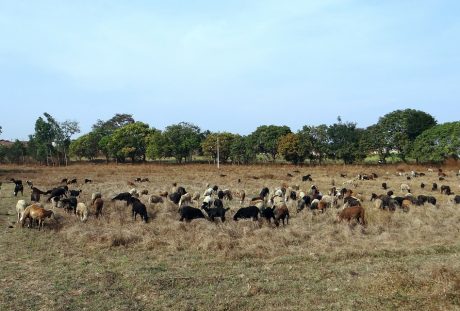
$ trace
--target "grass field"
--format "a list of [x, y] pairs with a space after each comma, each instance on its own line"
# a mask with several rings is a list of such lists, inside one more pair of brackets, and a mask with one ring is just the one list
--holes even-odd
[[[0, 193], [0, 310], [460, 310], [460, 206], [452, 203], [446, 195], [431, 191], [431, 185], [421, 191], [420, 182], [450, 185], [454, 192], [459, 193], [460, 179], [454, 175], [459, 167], [446, 167], [447, 179], [439, 183], [436, 172], [428, 172], [426, 167], [406, 166], [331, 166], [319, 167], [269, 166], [223, 166], [219, 171], [211, 165], [91, 165], [87, 164], [56, 168], [0, 166], [0, 179], [3, 183]], [[130, 209], [123, 203], [111, 203], [109, 197], [132, 188], [127, 182], [137, 177], [148, 177], [150, 182], [137, 184], [138, 190], [146, 189], [151, 193], [169, 189], [174, 181], [191, 192], [203, 192], [207, 183], [236, 191], [244, 188], [248, 197], [256, 196], [263, 186], [273, 189], [282, 185], [298, 185], [305, 191], [314, 183], [325, 194], [333, 183], [338, 186], [360, 173], [378, 173], [376, 180], [358, 182], [355, 192], [363, 197], [368, 225], [364, 226], [335, 222], [337, 210], [331, 209], [321, 215], [306, 211], [296, 214], [295, 207], [290, 205], [291, 217], [289, 225], [277, 228], [262, 221], [234, 221], [230, 218], [240, 206], [237, 199], [224, 203], [231, 209], [225, 223], [196, 220], [189, 223], [180, 223], [176, 207], [170, 202], [147, 206], [151, 221], [147, 224], [131, 220]], [[16, 224], [15, 205], [18, 199], [12, 196], [13, 184], [6, 181], [13, 177], [31, 181], [42, 190], [58, 185], [62, 178], [92, 179], [93, 183], [74, 186], [83, 190], [80, 200], [89, 204], [91, 192], [101, 191], [105, 199], [104, 216], [97, 221], [93, 215], [84, 223], [56, 208], [57, 221], [48, 219], [43, 230], [23, 228]], [[400, 183], [409, 183], [414, 194], [431, 194], [438, 199], [437, 205], [414, 206], [407, 212], [388, 212], [375, 209], [369, 199], [372, 192], [383, 193], [381, 182], [387, 182], [398, 195]], [[426, 176], [409, 180], [396, 174], [412, 170], [426, 172]], [[312, 174], [313, 182], [301, 182], [301, 175]], [[30, 199], [28, 188], [21, 199]], [[346, 173], [349, 177], [341, 178], [339, 173]]]

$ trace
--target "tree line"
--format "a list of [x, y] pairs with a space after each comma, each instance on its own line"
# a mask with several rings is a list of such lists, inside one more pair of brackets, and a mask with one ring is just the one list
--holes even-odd
[[26, 158], [46, 165], [67, 164], [70, 156], [91, 161], [104, 157], [105, 161], [128, 162], [140, 162], [173, 158], [178, 163], [189, 162], [199, 156], [214, 162], [218, 155], [222, 163], [248, 164], [263, 161], [285, 160], [294, 164], [309, 163], [323, 164], [326, 160], [342, 161], [346, 164], [362, 163], [368, 155], [377, 155], [380, 163], [386, 163], [388, 158], [392, 155], [405, 162], [412, 158], [418, 163], [438, 163], [450, 158], [458, 159], [460, 152], [460, 121], [440, 124], [431, 115], [419, 110], [405, 109], [391, 112], [379, 118], [378, 122], [366, 128], [359, 128], [355, 122], [343, 122], [339, 116], [334, 124], [313, 126], [306, 125], [295, 133], [288, 126], [262, 125], [249, 135], [242, 135], [226, 132], [217, 132], [203, 131], [196, 125], [184, 122], [168, 126], [162, 131], [142, 122], [136, 121], [131, 114], [117, 114], [108, 120], [97, 120], [90, 132], [72, 140], [71, 136], [81, 132], [77, 121], [69, 121], [59, 122], [46, 112], [36, 120], [34, 134], [29, 135], [29, 141], [24, 143], [17, 140], [9, 147], [1, 146], [0, 151], [0, 161], [18, 163], [24, 162]]

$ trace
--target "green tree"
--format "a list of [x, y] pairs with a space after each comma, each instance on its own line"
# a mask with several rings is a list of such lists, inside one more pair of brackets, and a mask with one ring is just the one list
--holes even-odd
[[16, 139], [14, 143], [8, 148], [7, 152], [7, 156], [8, 160], [12, 163], [20, 164], [21, 162], [24, 163], [24, 159], [27, 153], [27, 150], [24, 144], [20, 141]]
[[343, 160], [345, 164], [352, 164], [359, 160], [365, 159], [366, 154], [362, 147], [359, 144], [362, 135], [364, 130], [356, 128], [356, 123], [348, 122], [343, 123], [339, 117], [338, 122], [328, 127], [327, 133], [330, 140], [330, 155], [332, 158], [339, 159]]
[[191, 159], [192, 153], [200, 148], [200, 129], [198, 126], [185, 122], [181, 122], [181, 123], [173, 125], [168, 126], [163, 133], [164, 142], [165, 144], [164, 148], [164, 152], [165, 156], [169, 157], [170, 156], [175, 158], [178, 163], [182, 163], [183, 160]]
[[264, 125], [258, 127], [250, 136], [251, 140], [256, 152], [270, 155], [272, 161], [274, 161], [278, 152], [278, 140], [283, 136], [292, 132], [288, 126]]
[[300, 140], [299, 135], [293, 133], [289, 133], [284, 136], [280, 137], [278, 144], [278, 154], [281, 154], [285, 159], [287, 161], [291, 162], [296, 165], [304, 161], [306, 156], [305, 151], [302, 147]]
[[398, 152], [398, 156], [404, 161], [411, 150], [413, 142], [415, 141], [416, 137], [426, 130], [436, 125], [436, 120], [430, 115], [422, 111], [411, 109], [406, 109], [404, 110], [397, 110], [387, 114], [380, 118], [378, 124], [378, 128], [382, 130], [386, 139], [381, 143], [386, 147]]
[[245, 136], [235, 135], [235, 136], [230, 147], [230, 158], [233, 163], [240, 164], [248, 164], [252, 162], [256, 159], [256, 153], [254, 148], [252, 148], [252, 142], [250, 136]]
[[49, 160], [55, 152], [55, 148], [53, 145], [55, 138], [55, 133], [51, 124], [47, 122], [40, 116], [35, 123], [35, 132], [33, 135], [29, 135], [29, 153], [31, 157], [40, 162], [49, 165]]
[[109, 140], [107, 146], [113, 156], [124, 163], [126, 157], [129, 157], [133, 163], [138, 159], [145, 161], [146, 158], [147, 144], [149, 136], [156, 130], [154, 129], [150, 129], [148, 124], [141, 122], [137, 122], [133, 123], [130, 123], [114, 131]]
[[366, 128], [361, 138], [360, 144], [363, 148], [367, 154], [374, 153], [378, 153], [379, 159], [382, 163], [386, 163], [386, 159], [390, 154], [391, 149], [392, 149], [390, 141], [385, 132], [382, 128], [380, 124], [375, 124]]
[[310, 158], [311, 161], [318, 160], [319, 164], [321, 164], [329, 152], [329, 143], [328, 128], [325, 124], [317, 126], [305, 126], [297, 133], [299, 137], [301, 146], [304, 150], [305, 156]]
[[81, 136], [75, 140], [70, 143], [69, 149], [69, 153], [73, 156], [77, 156], [80, 160], [84, 157], [90, 160], [92, 160], [97, 157], [99, 148], [98, 144], [97, 135], [92, 132]]
[[412, 156], [422, 162], [442, 162], [449, 158], [459, 159], [460, 155], [460, 122], [449, 122], [432, 127], [421, 134], [415, 139], [412, 151]]
[[158, 159], [166, 157], [166, 140], [162, 132], [158, 130], [151, 134], [147, 139], [147, 150], [146, 154], [149, 159]]
[[201, 145], [203, 152], [204, 156], [209, 156], [216, 161], [217, 158], [217, 140], [219, 140], [219, 153], [220, 161], [225, 162], [230, 158], [231, 150], [231, 146], [235, 138], [234, 134], [226, 132], [220, 133], [212, 133], [206, 136], [206, 138], [202, 141]]

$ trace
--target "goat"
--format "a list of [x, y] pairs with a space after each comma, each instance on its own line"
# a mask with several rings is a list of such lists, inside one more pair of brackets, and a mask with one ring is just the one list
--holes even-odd
[[437, 183], [433, 183], [432, 186], [432, 191], [437, 191], [438, 187]]
[[100, 215], [102, 215], [102, 211], [104, 202], [102, 199], [103, 198], [96, 198], [92, 201], [92, 205], [96, 208], [96, 214], [95, 212], [96, 218], [99, 218]]
[[203, 204], [202, 208], [208, 215], [208, 216], [213, 222], [215, 218], [221, 218], [221, 221], [224, 222], [225, 220], [225, 213], [230, 209], [228, 208], [223, 208], [223, 206], [219, 206], [214, 208], [209, 208], [208, 206], [204, 205]]
[[52, 210], [46, 210], [40, 206], [36, 204], [27, 207], [24, 212], [20, 220], [23, 228], [24, 226], [25, 220], [29, 218], [29, 223], [31, 228], [34, 220], [38, 220], [38, 227], [39, 231], [44, 224], [44, 220], [47, 218], [51, 218], [55, 219], [55, 216]]
[[80, 202], [80, 203], [77, 204], [76, 209], [76, 215], [79, 216], [81, 221], [83, 222], [87, 220], [88, 214], [88, 209], [85, 203]]
[[273, 211], [274, 215], [274, 222], [276, 226], [280, 226], [279, 225], [281, 219], [284, 227], [285, 224], [284, 221], [286, 218], [286, 224], [289, 224], [289, 211], [286, 205], [287, 204], [283, 204], [280, 206], [275, 207]]
[[80, 197], [78, 196], [80, 195], [82, 191], [81, 189], [79, 190], [70, 190], [68, 191], [70, 196], [76, 197]]
[[253, 218], [253, 220], [258, 220], [258, 218], [260, 211], [256, 206], [251, 206], [247, 207], [244, 207], [239, 209], [236, 213], [233, 218], [236, 222], [240, 218]]
[[77, 179], [75, 177], [74, 179], [67, 181], [67, 185], [72, 184], [76, 184], [77, 183]]
[[120, 201], [126, 201], [127, 206], [128, 205], [128, 201], [132, 198], [132, 195], [128, 192], [122, 192], [124, 193], [120, 193], [113, 198], [112, 199], [111, 201], [119, 200]]
[[404, 183], [400, 185], [401, 192], [406, 191], [410, 193], [411, 192], [410, 187], [408, 184], [404, 184]]
[[132, 197], [128, 200], [128, 205], [131, 205], [132, 207], [132, 216], [135, 222], [136, 218], [136, 216], [139, 214], [142, 220], [146, 223], [148, 222], [148, 216], [146, 207], [139, 199]]
[[45, 192], [44, 192], [39, 189], [35, 187], [30, 188], [32, 189], [31, 194], [31, 201], [39, 202], [40, 200], [40, 196], [41, 194], [45, 194]]
[[71, 213], [73, 211], [74, 214], [76, 214], [77, 203], [78, 203], [76, 198], [74, 197], [68, 197], [70, 198], [65, 198], [60, 201], [60, 207], [64, 208], [67, 212]]
[[450, 186], [445, 185], [441, 185], [440, 189], [441, 191], [441, 193], [446, 193], [444, 194], [448, 195], [452, 194]]
[[27, 204], [25, 200], [18, 200], [17, 204], [16, 205], [17, 218], [17, 222], [18, 224], [27, 206]]
[[358, 206], [354, 206], [343, 209], [339, 214], [338, 212], [338, 221], [346, 220], [349, 222], [353, 219], [355, 219], [364, 226], [365, 224], [366, 226], [365, 215], [365, 211], [363, 207], [359, 205]]
[[92, 183], [92, 180], [87, 178], [85, 178], [84, 181], [85, 185], [87, 183]]
[[180, 221], [183, 221], [184, 219], [188, 222], [189, 222], [194, 219], [205, 218], [205, 217], [201, 210], [190, 206], [184, 206], [179, 209], [179, 211], [181, 216]]
[[63, 196], [67, 197], [66, 192], [68, 191], [68, 187], [66, 186], [62, 187], [55, 188], [53, 189], [48, 191], [47, 194], [49, 191], [49, 196], [47, 200], [47, 202], [50, 202], [51, 198], [55, 197], [59, 197]]

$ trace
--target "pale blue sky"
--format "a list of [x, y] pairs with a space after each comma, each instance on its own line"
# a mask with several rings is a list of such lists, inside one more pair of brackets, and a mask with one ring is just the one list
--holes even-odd
[[310, 1], [100, 1], [0, 0], [0, 124], [3, 128], [2, 139], [26, 138], [33, 133], [35, 120], [46, 111], [60, 121], [78, 120], [83, 133], [88, 132], [97, 119], [108, 119], [116, 113], [131, 113], [138, 120], [160, 129], [182, 121], [194, 123], [203, 129], [247, 134], [264, 124], [288, 125], [294, 132], [304, 125], [332, 124], [339, 114], [344, 121], [356, 121], [361, 128], [376, 123], [379, 117], [396, 109], [413, 108], [432, 114], [440, 123], [460, 120], [460, 1], [414, 1], [332, 0]]

